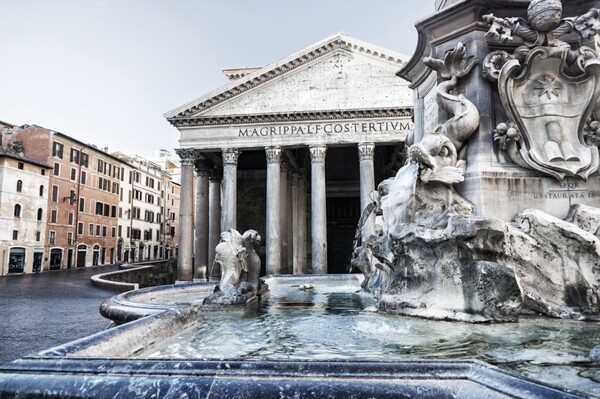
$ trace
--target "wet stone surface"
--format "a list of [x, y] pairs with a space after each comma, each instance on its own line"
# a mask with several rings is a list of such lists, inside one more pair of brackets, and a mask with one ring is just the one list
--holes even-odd
[[305, 291], [297, 284], [283, 284], [274, 284], [269, 294], [255, 312], [243, 314], [223, 314], [205, 313], [199, 314], [199, 322], [175, 336], [156, 344], [140, 354], [140, 358], [177, 359], [274, 359], [290, 361], [306, 360], [367, 361], [409, 361], [417, 359], [432, 361], [442, 360], [477, 359], [529, 378], [566, 389], [573, 389], [595, 396], [600, 396], [600, 367], [589, 359], [590, 350], [599, 343], [600, 322], [568, 321], [535, 316], [522, 316], [518, 322], [478, 324], [431, 320], [376, 313], [369, 297], [358, 292], [358, 285], [314, 284], [312, 291]]
[[110, 321], [102, 317], [99, 312], [99, 307], [102, 301], [113, 296], [114, 292], [91, 287], [90, 277], [95, 274], [117, 270], [117, 266], [100, 266], [96, 267], [24, 275], [0, 277], [0, 341], [0, 364], [4, 364], [21, 357], [98, 332], [108, 327]]

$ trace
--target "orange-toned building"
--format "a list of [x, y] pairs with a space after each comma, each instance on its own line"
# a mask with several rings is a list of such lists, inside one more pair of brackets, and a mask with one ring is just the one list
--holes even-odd
[[118, 199], [120, 185], [123, 180], [123, 166], [121, 161], [104, 151], [63, 134], [38, 126], [25, 125], [18, 128], [14, 128], [2, 135], [2, 146], [6, 147], [15, 142], [22, 143], [24, 156], [49, 164], [52, 168], [49, 178], [46, 237], [43, 268], [46, 270], [106, 264], [115, 262]]

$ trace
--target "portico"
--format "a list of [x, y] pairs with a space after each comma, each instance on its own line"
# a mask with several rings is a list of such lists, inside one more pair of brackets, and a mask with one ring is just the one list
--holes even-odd
[[[258, 254], [263, 258], [264, 273], [326, 273], [347, 271], [353, 233], [361, 211], [370, 202], [369, 195], [378, 182], [392, 174], [403, 161], [404, 140], [412, 129], [412, 94], [405, 81], [394, 76], [407, 57], [341, 34], [337, 34], [271, 65], [259, 69], [237, 70], [229, 84], [201, 98], [167, 113], [166, 117], [181, 133], [179, 154], [182, 160], [181, 229], [178, 280], [186, 281], [218, 276], [218, 271], [211, 270], [216, 236], [214, 218], [220, 218], [220, 231], [255, 229], [264, 237]], [[374, 216], [362, 227], [365, 233], [374, 233], [376, 229]], [[347, 252], [348, 259], [340, 259]]]

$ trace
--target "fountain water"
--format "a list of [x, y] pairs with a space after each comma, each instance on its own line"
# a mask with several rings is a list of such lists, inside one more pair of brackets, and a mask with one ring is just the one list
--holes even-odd
[[[484, 42], [479, 29], [467, 30], [465, 20], [475, 17], [472, 26], [479, 27], [481, 7], [506, 13], [505, 2], [466, 0], [453, 5], [419, 27], [443, 29], [419, 49], [442, 58], [427, 57], [420, 63], [411, 61], [402, 72], [413, 80], [418, 94], [427, 84], [438, 89], [433, 93], [448, 119], [435, 129], [421, 129], [409, 144], [407, 164], [391, 179], [381, 182], [361, 220], [381, 211], [384, 224], [381, 233], [357, 239], [352, 264], [364, 273], [357, 275], [325, 276], [267, 276], [263, 281], [270, 291], [262, 293], [256, 280], [259, 268], [253, 247], [260, 237], [255, 231], [225, 233], [216, 253], [222, 276], [218, 290], [209, 282], [140, 290], [119, 295], [103, 304], [102, 313], [123, 325], [10, 364], [0, 372], [0, 393], [63, 396], [162, 395], [166, 397], [300, 397], [307, 396], [358, 397], [393, 397], [401, 394], [416, 397], [580, 397], [573, 389], [600, 397], [599, 349], [592, 349], [600, 335], [600, 214], [596, 197], [589, 195], [590, 203], [568, 201], [569, 216], [557, 217], [559, 207], [540, 200], [533, 209], [521, 206], [529, 185], [549, 188], [557, 181], [571, 183], [571, 178], [599, 188], [597, 134], [599, 129], [600, 61], [593, 49], [560, 41], [564, 34], [577, 34], [585, 41], [600, 31], [599, 11], [594, 9], [580, 16], [563, 20], [559, 1], [531, 1], [529, 19], [482, 17], [491, 27]], [[494, 146], [496, 158], [511, 165], [481, 171], [484, 145]], [[524, 378], [514, 372], [561, 387], [562, 391]], [[416, 123], [424, 127], [424, 109], [417, 110]], [[469, 51], [483, 59], [483, 74], [477, 73], [478, 60]], [[237, 309], [233, 313], [210, 312], [206, 309]], [[498, 49], [492, 47], [516, 47], [512, 55]], [[513, 197], [500, 203], [506, 191]]]

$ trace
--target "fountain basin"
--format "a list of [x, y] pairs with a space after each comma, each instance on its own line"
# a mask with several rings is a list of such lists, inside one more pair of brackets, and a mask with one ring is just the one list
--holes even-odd
[[[178, 397], [186, 391], [193, 397], [268, 397], [281, 394], [285, 397], [316, 395], [342, 397], [387, 397], [405, 394], [422, 397], [579, 397], [600, 395], [600, 384], [596, 382], [600, 368], [586, 357], [600, 334], [600, 324], [543, 319], [531, 316], [517, 323], [476, 325], [464, 323], [433, 321], [371, 312], [369, 298], [358, 293], [362, 275], [328, 276], [269, 276], [265, 280], [271, 290], [257, 306], [242, 313], [202, 312], [199, 304], [213, 289], [213, 284], [201, 283], [158, 287], [117, 295], [102, 305], [103, 314], [113, 316], [116, 322], [133, 321], [82, 339], [13, 362], [0, 369], [0, 394], [46, 392], [51, 396], [98, 397], [166, 392], [165, 397]], [[556, 388], [534, 380], [541, 380], [563, 385]]]

